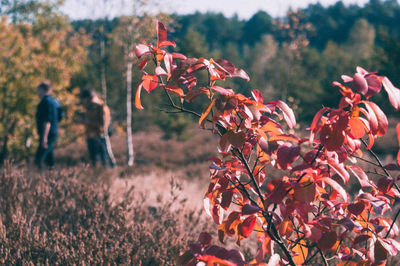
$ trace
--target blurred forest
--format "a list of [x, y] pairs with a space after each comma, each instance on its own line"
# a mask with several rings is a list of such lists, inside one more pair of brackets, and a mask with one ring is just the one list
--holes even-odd
[[[78, 123], [80, 110], [79, 94], [82, 89], [94, 89], [107, 98], [107, 102], [111, 109], [114, 123], [122, 132], [126, 126], [127, 67], [133, 64], [132, 79], [133, 97], [140, 73], [135, 66], [134, 47], [137, 43], [148, 42], [153, 38], [156, 18], [166, 23], [171, 32], [168, 38], [177, 42], [176, 51], [194, 57], [225, 58], [246, 71], [250, 77], [250, 82], [234, 79], [230, 81], [231, 87], [248, 96], [251, 89], [258, 89], [271, 100], [283, 99], [295, 110], [301, 125], [310, 121], [315, 113], [323, 106], [334, 106], [338, 101], [339, 93], [332, 85], [332, 80], [339, 80], [342, 73], [352, 73], [358, 64], [370, 71], [378, 71], [396, 84], [400, 84], [400, 4], [394, 0], [372, 0], [364, 6], [345, 5], [341, 2], [325, 7], [319, 4], [313, 4], [302, 10], [290, 11], [283, 18], [274, 18], [264, 11], [260, 11], [247, 20], [216, 13], [181, 15], [156, 15], [138, 14], [110, 19], [72, 21], [58, 10], [63, 1], [54, 2], [21, 0], [5, 1], [0, 5], [0, 12], [3, 16], [0, 23], [1, 54], [0, 69], [0, 162], [9, 157], [23, 159], [34, 151], [34, 114], [38, 99], [36, 95], [36, 85], [43, 79], [50, 79], [56, 86], [55, 94], [67, 109], [66, 119], [62, 123], [60, 146], [74, 141], [84, 132]], [[193, 122], [191, 117], [160, 112], [169, 108], [163, 105], [163, 93], [142, 96], [145, 110], [133, 110], [132, 126], [135, 132], [160, 128], [167, 138], [175, 135], [184, 139], [189, 124]], [[384, 97], [377, 95], [375, 100], [389, 116], [395, 115]]]

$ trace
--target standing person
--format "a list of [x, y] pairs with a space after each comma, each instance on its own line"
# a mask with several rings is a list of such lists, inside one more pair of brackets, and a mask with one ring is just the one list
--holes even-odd
[[37, 132], [39, 136], [39, 145], [36, 153], [35, 160], [35, 165], [40, 169], [42, 169], [44, 163], [51, 168], [54, 164], [54, 155], [53, 151], [56, 144], [57, 139], [58, 135], [58, 114], [60, 106], [59, 102], [51, 96], [52, 88], [50, 82], [44, 80], [37, 88], [37, 93], [41, 101], [37, 107], [36, 116], [36, 120]]
[[107, 164], [108, 156], [105, 139], [104, 128], [109, 128], [111, 120], [110, 111], [109, 107], [103, 103], [103, 102], [97, 95], [95, 91], [91, 90], [84, 90], [81, 95], [82, 100], [86, 110], [85, 115], [84, 122], [86, 130], [87, 143], [90, 160], [93, 167], [95, 167], [99, 157], [104, 167]]

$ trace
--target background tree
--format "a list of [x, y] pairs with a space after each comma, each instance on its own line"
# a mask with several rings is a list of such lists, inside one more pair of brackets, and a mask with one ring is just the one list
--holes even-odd
[[[72, 116], [77, 104], [76, 96], [79, 92], [70, 86], [70, 79], [72, 74], [78, 72], [85, 61], [88, 42], [87, 37], [81, 33], [74, 32], [67, 19], [50, 6], [43, 9], [43, 5], [38, 9], [31, 10], [35, 18], [28, 23], [19, 20], [15, 23], [8, 23], [6, 16], [2, 20], [1, 25], [2, 29], [1, 40], [3, 44], [1, 50], [2, 59], [0, 65], [2, 94], [0, 98], [2, 108], [0, 112], [2, 116], [0, 130], [2, 142], [1, 160], [6, 159], [10, 146], [14, 156], [18, 158], [25, 158], [30, 152], [30, 145], [34, 130], [33, 118], [38, 100], [36, 94], [36, 87], [42, 79], [49, 79], [54, 85], [54, 94], [63, 104], [67, 110], [66, 118], [61, 127], [62, 143], [75, 138], [80, 131], [78, 126], [72, 122]], [[20, 18], [17, 13], [16, 17]]]

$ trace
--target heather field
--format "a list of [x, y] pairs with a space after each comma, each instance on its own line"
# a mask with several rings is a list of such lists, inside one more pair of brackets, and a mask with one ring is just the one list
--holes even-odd
[[[187, 250], [189, 244], [197, 241], [199, 233], [203, 231], [216, 232], [216, 227], [202, 209], [203, 195], [208, 183], [208, 165], [207, 158], [215, 154], [216, 140], [208, 131], [191, 131], [187, 140], [165, 139], [160, 131], [134, 134], [134, 141], [136, 161], [133, 168], [124, 167], [125, 137], [117, 134], [113, 136], [112, 141], [119, 166], [115, 169], [107, 169], [102, 167], [92, 168], [88, 166], [86, 147], [82, 140], [56, 150], [57, 165], [54, 170], [39, 172], [28, 163], [8, 162], [2, 169], [0, 180], [0, 218], [0, 263], [9, 265], [44, 264], [116, 264], [139, 265], [180, 265], [179, 256]], [[236, 246], [233, 237], [226, 245], [231, 248], [237, 248], [249, 259], [253, 258], [257, 248], [251, 244], [256, 236], [252, 236], [248, 241], [243, 241], [240, 247]], [[389, 137], [377, 144], [383, 150], [390, 150]], [[357, 189], [353, 182], [349, 182], [355, 194]], [[388, 261], [392, 266], [397, 264], [393, 261]], [[270, 172], [272, 176], [279, 173]]]
[[[68, 146], [56, 149], [57, 166], [53, 170], [38, 172], [29, 163], [9, 162], [1, 169], [0, 184], [0, 263], [9, 265], [44, 264], [80, 264], [179, 265], [178, 256], [188, 249], [188, 244], [196, 241], [201, 231], [216, 231], [202, 211], [202, 198], [208, 179], [208, 163], [205, 159], [213, 154], [216, 140], [206, 132], [197, 131], [187, 141], [178, 141], [174, 138], [165, 140], [160, 132], [146, 133], [139, 133], [134, 136], [136, 162], [133, 168], [123, 167], [125, 138], [121, 136], [114, 136], [112, 140], [119, 165], [117, 169], [107, 169], [102, 167], [92, 168], [87, 165], [87, 155], [85, 143], [79, 141]], [[244, 243], [242, 250], [247, 256], [251, 256], [251, 249]]]

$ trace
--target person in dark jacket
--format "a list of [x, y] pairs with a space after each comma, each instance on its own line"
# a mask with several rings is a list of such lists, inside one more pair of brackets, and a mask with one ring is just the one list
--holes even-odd
[[54, 147], [55, 147], [58, 135], [58, 110], [60, 106], [59, 102], [51, 96], [52, 89], [50, 82], [44, 81], [37, 87], [37, 91], [38, 95], [41, 100], [37, 107], [36, 116], [36, 120], [37, 132], [39, 136], [39, 143], [35, 158], [35, 164], [39, 169], [43, 168], [44, 163], [51, 168], [54, 164]]

